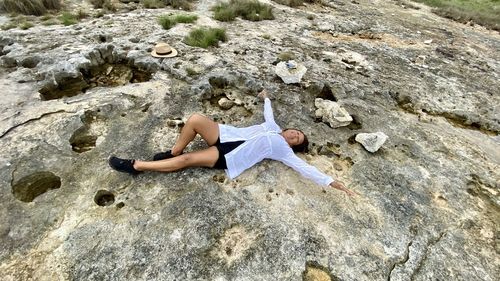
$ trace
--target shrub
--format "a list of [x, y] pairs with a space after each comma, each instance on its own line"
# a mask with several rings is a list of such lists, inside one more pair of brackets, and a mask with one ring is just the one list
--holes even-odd
[[160, 16], [158, 19], [158, 23], [165, 29], [167, 30], [173, 27], [177, 23], [169, 16], [167, 16], [163, 15], [165, 16]]
[[50, 9], [58, 10], [61, 8], [61, 4], [60, 0], [4, 0], [0, 2], [0, 9], [9, 13], [17, 13], [29, 15], [34, 15], [39, 16], [44, 14]]
[[76, 24], [78, 21], [75, 15], [72, 14], [68, 12], [64, 12], [59, 18], [60, 21], [66, 26]]
[[222, 3], [218, 3], [210, 9], [214, 12], [214, 19], [225, 22], [229, 21], [233, 21], [238, 15], [237, 15], [235, 10], [231, 7], [229, 3], [225, 3], [221, 2]]
[[225, 42], [227, 39], [227, 37], [224, 29], [216, 28], [200, 28], [192, 30], [184, 39], [184, 42], [188, 45], [197, 47], [206, 48], [210, 46], [218, 46], [218, 42], [221, 41]]
[[272, 12], [272, 7], [266, 4], [261, 3], [256, 0], [231, 0], [227, 3], [219, 3], [211, 8], [214, 12], [214, 18], [221, 21], [231, 21], [238, 16], [244, 19], [252, 21], [258, 21], [270, 19], [274, 19], [274, 16]]
[[143, 0], [141, 1], [144, 7], [148, 9], [154, 9], [161, 8], [165, 7], [165, 5], [163, 1], [161, 0]]

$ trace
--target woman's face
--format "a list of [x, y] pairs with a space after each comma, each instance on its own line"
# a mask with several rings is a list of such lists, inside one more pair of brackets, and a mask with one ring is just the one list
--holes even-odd
[[283, 130], [282, 135], [290, 146], [295, 146], [301, 144], [304, 140], [304, 134], [297, 130], [293, 129], [288, 129], [284, 131]]

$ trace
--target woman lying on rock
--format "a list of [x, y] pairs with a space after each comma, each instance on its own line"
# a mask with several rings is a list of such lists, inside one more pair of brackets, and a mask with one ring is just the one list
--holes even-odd
[[[265, 122], [259, 125], [242, 128], [219, 124], [200, 114], [193, 114], [187, 121], [182, 129], [179, 137], [172, 150], [156, 154], [153, 161], [144, 161], [124, 159], [113, 157], [109, 159], [110, 166], [115, 170], [135, 175], [145, 171], [172, 172], [188, 167], [207, 167], [221, 169], [225, 169], [229, 177], [233, 179], [249, 168], [266, 158], [279, 161], [292, 168], [303, 176], [323, 186], [329, 186], [343, 191], [350, 195], [356, 194], [346, 188], [342, 182], [333, 180], [330, 176], [326, 175], [296, 156], [294, 152], [303, 152], [307, 150], [308, 142], [307, 138], [301, 130], [291, 129], [283, 130], [275, 123], [271, 106], [271, 102], [267, 95], [266, 91], [262, 91], [258, 96], [264, 99], [264, 114]], [[184, 149], [194, 138], [198, 133], [210, 147], [204, 150], [183, 154]]]

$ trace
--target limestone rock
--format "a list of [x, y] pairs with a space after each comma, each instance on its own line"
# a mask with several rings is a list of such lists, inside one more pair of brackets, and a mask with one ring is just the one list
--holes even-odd
[[361, 133], [356, 135], [355, 140], [363, 145], [364, 148], [370, 152], [374, 153], [375, 152], [384, 144], [388, 137], [387, 135], [382, 132], [377, 132], [375, 133]]
[[227, 99], [229, 98], [224, 97], [220, 99], [219, 98], [218, 104], [220, 107], [221, 108], [226, 110], [231, 108], [235, 103], [234, 101]]
[[315, 115], [317, 118], [321, 118], [323, 122], [327, 123], [333, 128], [341, 127], [344, 126], [348, 126], [353, 120], [349, 113], [337, 103], [329, 100], [325, 100], [321, 98], [315, 98], [315, 104], [316, 108]]
[[283, 81], [283, 82], [287, 84], [300, 83], [301, 80], [304, 74], [306, 73], [307, 69], [304, 65], [295, 62], [295, 61], [291, 60], [286, 62], [282, 61], [277, 64], [275, 68], [275, 72]]

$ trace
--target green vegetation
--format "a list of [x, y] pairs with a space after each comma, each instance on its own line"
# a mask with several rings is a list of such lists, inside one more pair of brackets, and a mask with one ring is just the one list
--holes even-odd
[[11, 21], [11, 22], [8, 23], [1, 26], [2, 31], [3, 30], [7, 30], [12, 29], [17, 27], [17, 23]]
[[78, 21], [76, 16], [68, 12], [64, 12], [59, 18], [60, 21], [66, 26], [76, 24]]
[[26, 30], [34, 26], [34, 24], [28, 21], [24, 21], [26, 22], [22, 22], [19, 26], [20, 29], [25, 30]]
[[301, 6], [305, 3], [315, 3], [322, 4], [322, 0], [272, 0], [275, 2], [284, 5], [292, 7], [296, 7]]
[[217, 46], [219, 41], [225, 42], [227, 39], [227, 37], [224, 29], [216, 28], [198, 28], [200, 29], [195, 29], [190, 32], [189, 35], [184, 38], [184, 42], [188, 45], [197, 47], [206, 48], [213, 46]]
[[291, 52], [283, 52], [278, 55], [278, 61], [286, 61], [293, 60], [295, 59], [295, 55]]
[[174, 20], [178, 23], [191, 23], [195, 22], [198, 18], [199, 17], [195, 15], [185, 14], [179, 14], [174, 16]]
[[143, 0], [141, 1], [144, 7], [148, 9], [154, 9], [161, 8], [165, 7], [165, 5], [164, 1], [160, 0]]
[[167, 30], [171, 28], [177, 24], [178, 23], [191, 23], [195, 22], [198, 18], [196, 15], [184, 14], [180, 14], [176, 15], [163, 15], [158, 18], [158, 22], [163, 28]]
[[261, 36], [263, 37], [263, 38], [267, 40], [271, 39], [271, 36], [269, 34], [265, 34]]
[[462, 23], [473, 22], [498, 31], [500, 30], [500, 0], [477, 0], [473, 1], [467, 0], [414, 0], [412, 1], [424, 3], [432, 7], [434, 7], [433, 12], [439, 15]]
[[214, 12], [214, 19], [221, 21], [230, 21], [234, 20], [238, 16], [244, 19], [252, 21], [271, 20], [275, 18], [272, 12], [272, 7], [269, 5], [261, 3], [257, 0], [230, 0], [230, 2], [220, 2], [213, 6], [211, 10]]
[[0, 10], [10, 13], [16, 13], [28, 15], [34, 15], [39, 16], [45, 14], [49, 10], [57, 10], [61, 9], [61, 0], [2, 0], [0, 3]]
[[184, 70], [186, 70], [186, 72], [189, 76], [193, 76], [198, 75], [198, 72], [192, 68], [188, 67]]

